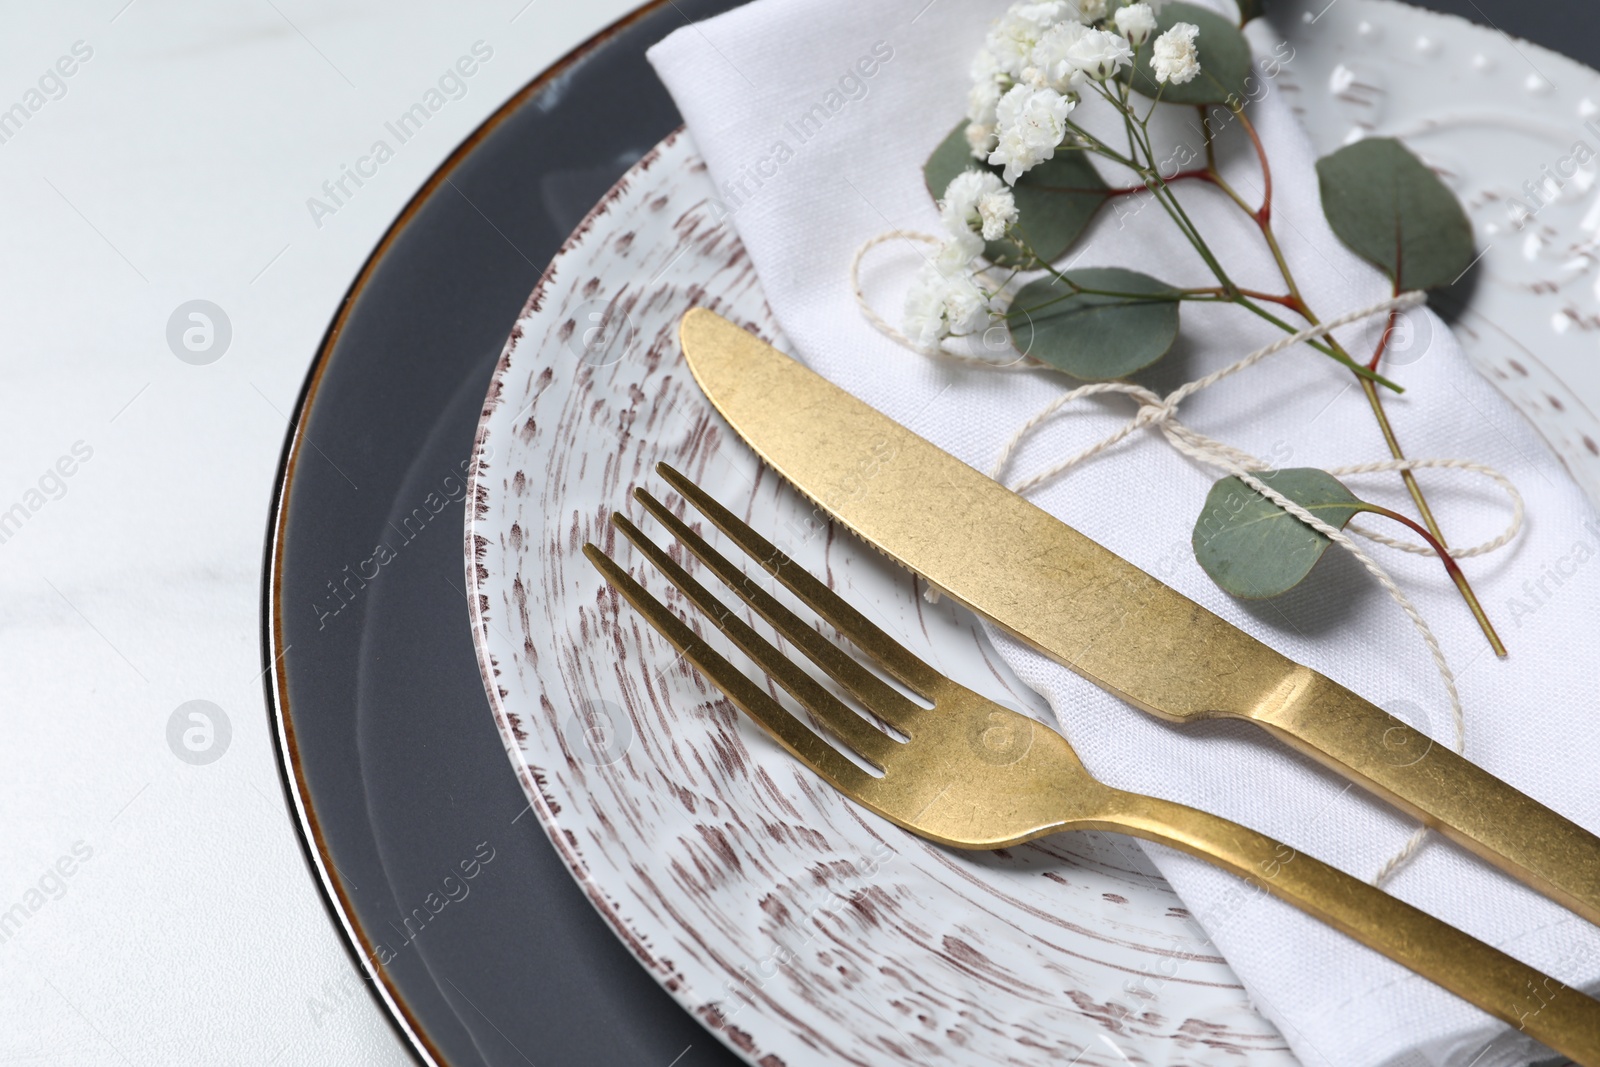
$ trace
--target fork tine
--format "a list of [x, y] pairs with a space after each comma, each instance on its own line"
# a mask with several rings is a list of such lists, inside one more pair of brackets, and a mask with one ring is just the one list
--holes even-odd
[[584, 553], [609, 584], [718, 689], [780, 745], [835, 788], [854, 795], [876, 781], [789, 712], [706, 643], [672, 611], [640, 586], [629, 574], [592, 543], [584, 545]]
[[662, 503], [640, 487], [633, 494], [647, 511], [659, 521], [695, 556], [782, 635], [801, 650], [872, 712], [908, 734], [912, 733], [915, 718], [924, 710], [887, 684], [760, 587], [748, 574], [714, 549]]
[[948, 687], [948, 680], [916, 656], [737, 517], [680, 472], [664, 463], [657, 463], [657, 472], [700, 513], [809, 607], [847, 637], [854, 645], [882, 666], [893, 677], [926, 699], [933, 699], [938, 690]]
[[637, 549], [741, 650], [815, 716], [830, 733], [879, 769], [900, 742], [873, 725], [837, 698], [795, 662], [742, 621], [621, 513], [614, 513], [611, 521]]

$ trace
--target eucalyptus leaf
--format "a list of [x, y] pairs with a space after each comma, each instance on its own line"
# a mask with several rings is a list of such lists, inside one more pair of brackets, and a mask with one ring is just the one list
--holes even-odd
[[1346, 146], [1317, 162], [1323, 210], [1333, 230], [1350, 249], [1382, 270], [1393, 280], [1397, 292], [1450, 285], [1470, 268], [1475, 259], [1473, 229], [1457, 198], [1430, 169], [1398, 141], [1390, 138], [1368, 138]]
[[[1319, 561], [1331, 541], [1237, 478], [1230, 476], [1216, 482], [1208, 494], [1204, 509], [1195, 524], [1192, 542], [1197, 561], [1218, 586], [1231, 595], [1246, 599], [1262, 599], [1281, 595], [1298, 585]], [[1338, 530], [1367, 506], [1329, 473], [1316, 468], [1293, 468], [1256, 474], [1260, 480]]]
[[[1082, 150], [1058, 150], [1053, 158], [1023, 174], [1012, 189], [1019, 214], [1017, 228], [1024, 240], [1048, 263], [1062, 257], [1112, 193]], [[923, 168], [930, 195], [940, 199], [951, 180], [966, 169], [985, 169], [1000, 176], [1002, 168], [985, 163], [973, 157], [965, 137], [966, 122], [962, 121], [934, 151]], [[988, 243], [985, 254], [990, 261], [1001, 264], [1021, 263], [1019, 247], [1007, 239]]]
[[1120, 268], [1090, 268], [1065, 273], [1074, 285], [1103, 293], [1082, 293], [1051, 275], [1029, 283], [1019, 290], [1006, 317], [1013, 344], [1018, 350], [1080, 379], [1094, 381], [1122, 378], [1156, 362], [1169, 351], [1179, 332], [1179, 304], [1172, 287], [1150, 276]]
[[1201, 71], [1191, 82], [1180, 85], [1158, 83], [1151, 67], [1154, 37], [1138, 50], [1134, 66], [1118, 75], [1141, 94], [1175, 104], [1202, 105], [1242, 104], [1248, 97], [1248, 83], [1253, 71], [1251, 50], [1239, 27], [1220, 15], [1188, 3], [1174, 2], [1161, 7], [1156, 13], [1157, 34], [1165, 32], [1178, 22], [1191, 23], [1200, 29], [1195, 41]]

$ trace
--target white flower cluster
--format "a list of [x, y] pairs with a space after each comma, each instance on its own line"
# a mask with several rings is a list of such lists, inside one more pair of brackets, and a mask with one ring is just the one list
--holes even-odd
[[1176, 23], [1171, 29], [1156, 40], [1151, 61], [1152, 69], [1158, 81], [1163, 83], [1184, 84], [1194, 79], [1201, 72], [1195, 40], [1199, 32], [1198, 27], [1189, 23]]
[[926, 351], [936, 349], [944, 336], [972, 334], [987, 325], [992, 295], [979, 284], [973, 262], [983, 253], [985, 240], [999, 240], [1018, 217], [1013, 191], [990, 171], [965, 170], [950, 182], [939, 205], [945, 240], [934, 258], [923, 266], [906, 297], [905, 329], [914, 346]]
[[[1122, 5], [1109, 18], [1106, 0], [1025, 2], [1014, 3], [990, 29], [985, 45], [972, 63], [966, 138], [975, 157], [1004, 168], [1004, 180], [1010, 185], [1031, 168], [1050, 159], [1068, 137], [1068, 118], [1081, 100], [1081, 90], [1089, 81], [1104, 82], [1128, 67], [1158, 27], [1154, 12], [1147, 2]], [[1152, 70], [1160, 83], [1185, 84], [1200, 72], [1196, 43], [1197, 26], [1179, 22], [1155, 39], [1150, 56]]]
[[967, 170], [951, 181], [940, 204], [941, 218], [948, 233], [964, 241], [976, 227], [985, 241], [999, 240], [1018, 215], [1012, 191], [989, 171]]
[[[1018, 0], [993, 25], [972, 65], [966, 136], [974, 157], [1002, 169], [1002, 178], [987, 170], [970, 169], [951, 180], [939, 205], [944, 234], [938, 253], [920, 270], [905, 299], [905, 332], [915, 347], [935, 351], [945, 337], [972, 334], [986, 327], [998, 295], [984, 288], [979, 273], [985, 241], [1000, 240], [1017, 221], [1017, 206], [1010, 186], [1031, 168], [1049, 159], [1070, 137], [1069, 118], [1092, 82], [1106, 82], [1131, 65], [1159, 26], [1149, 2], [1126, 3], [1111, 11], [1106, 0]], [[1154, 39], [1149, 58], [1154, 75], [1161, 83], [1184, 84], [1199, 73], [1195, 26], [1179, 22]]]

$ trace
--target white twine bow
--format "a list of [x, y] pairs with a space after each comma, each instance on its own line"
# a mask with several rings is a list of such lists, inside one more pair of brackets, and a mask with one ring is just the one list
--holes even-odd
[[[1173, 448], [1192, 459], [1233, 476], [1352, 555], [1375, 578], [1407, 616], [1427, 648], [1447, 693], [1454, 730], [1451, 749], [1461, 755], [1465, 740], [1465, 719], [1456, 681], [1437, 638], [1415, 605], [1389, 574], [1344, 530], [1334, 527], [1254, 475], [1271, 468], [1260, 459], [1188, 427], [1177, 419], [1178, 407], [1186, 398], [1296, 345], [1380, 314], [1411, 309], [1425, 302], [1424, 292], [1407, 292], [1280, 338], [1222, 369], [1185, 384], [1163, 396], [1143, 386], [1124, 381], [1090, 383], [1067, 391], [1029, 418], [1004, 445], [990, 475], [999, 482], [1025, 439], [1067, 406], [1090, 395], [1125, 394], [1139, 405], [1134, 417], [1117, 430], [1065, 460], [1008, 486], [1022, 495], [1111, 448], [1143, 427], [1156, 427]], [[1513, 512], [1510, 524], [1499, 536], [1467, 549], [1447, 549], [1453, 559], [1480, 556], [1506, 545], [1519, 534], [1526, 513], [1523, 498], [1510, 479], [1487, 465], [1460, 459], [1385, 460], [1331, 469], [1334, 476], [1435, 468], [1464, 470], [1488, 477], [1509, 495]], [[886, 241], [903, 238], [938, 244], [940, 239], [924, 233], [892, 231], [874, 236], [857, 249], [849, 268], [851, 286], [862, 314], [877, 330], [908, 349], [923, 351], [872, 309], [859, 280], [860, 266], [867, 252]], [[1050, 367], [1030, 358], [1002, 363], [956, 351], [941, 343], [934, 354], [966, 364], [1002, 370], [1046, 370]], [[1427, 836], [1427, 827], [1419, 827], [1400, 851], [1385, 863], [1371, 881], [1380, 887], [1415, 853]], [[1348, 530], [1376, 543], [1407, 552], [1432, 555], [1431, 546], [1399, 540], [1350, 523]]]

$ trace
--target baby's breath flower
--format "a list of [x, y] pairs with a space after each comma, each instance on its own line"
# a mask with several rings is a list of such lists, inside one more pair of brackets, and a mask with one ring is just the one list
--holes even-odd
[[1014, 2], [990, 30], [987, 39], [987, 49], [1001, 72], [1014, 79], [1020, 79], [1030, 60], [1032, 50], [1049, 27], [1067, 18], [1071, 10], [1065, 0], [1042, 0], [1042, 2]]
[[948, 323], [945, 316], [944, 299], [944, 278], [936, 272], [925, 267], [916, 278], [907, 293], [903, 312], [903, 329], [912, 345], [920, 351], [929, 352], [937, 350], [940, 340], [948, 334]]
[[908, 291], [904, 311], [904, 328], [913, 345], [923, 351], [935, 351], [943, 337], [973, 333], [986, 326], [990, 309], [987, 295], [977, 284], [970, 266], [947, 271], [936, 262], [924, 266]]
[[997, 119], [997, 106], [1003, 91], [998, 81], [991, 78], [975, 82], [969, 91], [967, 116], [969, 120], [966, 135], [973, 154], [980, 158], [985, 158], [994, 147], [994, 132]]
[[981, 235], [986, 241], [999, 240], [1009, 227], [1017, 221], [1018, 212], [1014, 196], [1010, 189], [1003, 188], [986, 193], [979, 199], [978, 210], [981, 226]]
[[1003, 187], [1003, 183], [992, 172], [973, 169], [968, 169], [957, 175], [949, 182], [939, 203], [942, 221], [949, 232], [958, 235], [972, 229], [971, 222], [977, 213], [978, 200], [986, 193]]
[[962, 272], [971, 272], [973, 260], [984, 251], [984, 240], [968, 228], [947, 230], [945, 241], [936, 253], [933, 262], [940, 272], [948, 276]]
[[1107, 13], [1107, 0], [1075, 0], [1074, 6], [1077, 10], [1079, 19], [1085, 23], [1091, 23], [1104, 18]]
[[988, 296], [976, 285], [972, 275], [964, 275], [950, 280], [945, 292], [945, 317], [953, 335], [966, 335], [980, 330], [987, 324], [989, 309]]
[[1068, 51], [1089, 29], [1080, 22], [1068, 21], [1058, 23], [1045, 32], [1031, 54], [1031, 66], [1025, 69], [1025, 82], [1037, 88], [1050, 88], [1062, 93], [1070, 92], [1082, 85], [1086, 77], [1069, 59]]
[[969, 69], [969, 78], [975, 83], [986, 81], [997, 81], [1005, 75], [994, 55], [988, 48], [982, 48], [976, 54]]
[[1004, 167], [1003, 177], [1008, 184], [1014, 184], [1018, 177], [1039, 163], [1050, 159], [1066, 134], [1066, 121], [1077, 101], [1048, 88], [1038, 89], [1018, 84], [1003, 95], [997, 106], [997, 142], [987, 161]]
[[1080, 36], [1066, 51], [1066, 57], [1071, 64], [1090, 78], [1102, 81], [1114, 75], [1118, 70], [1131, 62], [1132, 51], [1127, 40], [1115, 33], [1098, 29], [1090, 29]]
[[1126, 37], [1134, 49], [1142, 46], [1156, 29], [1157, 24], [1153, 10], [1148, 3], [1140, 2], [1118, 9], [1114, 17], [1116, 27], [1121, 34]]
[[998, 82], [991, 80], [975, 83], [969, 91], [968, 106], [968, 117], [971, 122], [988, 125], [993, 125], [997, 118], [996, 108], [1003, 93], [1003, 88]]
[[1180, 22], [1175, 24], [1155, 40], [1151, 60], [1151, 65], [1158, 82], [1181, 85], [1193, 80], [1201, 71], [1195, 40], [1200, 29], [1193, 24]]
[[975, 159], [986, 160], [998, 144], [994, 126], [972, 123], [966, 127], [964, 132], [971, 154]]
[[1000, 178], [988, 171], [968, 170], [959, 175], [950, 182], [940, 203], [941, 217], [946, 229], [955, 236], [971, 232], [975, 224], [980, 230], [984, 240], [998, 240], [1003, 236], [1007, 227], [1017, 219], [1017, 211], [1013, 194]]

